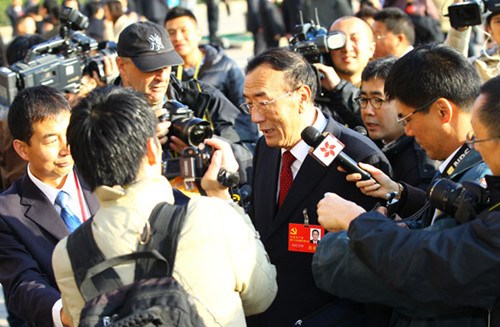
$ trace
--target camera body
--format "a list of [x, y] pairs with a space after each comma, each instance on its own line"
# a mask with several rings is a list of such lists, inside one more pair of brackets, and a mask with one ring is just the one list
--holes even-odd
[[428, 187], [428, 195], [431, 205], [440, 210], [454, 217], [460, 224], [474, 219], [478, 213], [490, 206], [492, 201], [490, 192], [480, 184], [472, 182], [463, 182], [462, 184], [456, 183], [448, 179], [437, 179]]
[[327, 53], [331, 50], [342, 48], [345, 44], [346, 39], [345, 34], [339, 31], [329, 32], [324, 28], [312, 22], [295, 26], [294, 30], [294, 34], [289, 42], [290, 42], [290, 49], [303, 55], [309, 63], [323, 63], [322, 55]]
[[201, 149], [196, 147], [188, 147], [183, 150], [178, 157], [165, 159], [162, 163], [163, 174], [166, 178], [171, 179], [177, 177], [181, 177], [189, 183], [202, 178], [206, 171], [210, 163], [212, 152], [212, 148], [206, 146]]
[[158, 117], [160, 121], [170, 121], [171, 123], [168, 136], [175, 136], [181, 139], [185, 143], [192, 147], [196, 147], [206, 139], [211, 138], [213, 134], [213, 130], [209, 122], [194, 116], [194, 112], [187, 106], [175, 100], [167, 100], [164, 105], [164, 109], [166, 109], [162, 115]]
[[102, 59], [104, 55], [117, 55], [113, 48], [103, 49], [93, 56], [95, 50], [99, 50], [98, 42], [79, 31], [88, 27], [88, 18], [73, 8], [63, 7], [60, 19], [62, 24], [59, 36], [48, 40], [31, 48], [24, 60], [15, 63], [8, 68], [0, 67], [0, 104], [7, 106], [12, 102], [18, 91], [28, 87], [44, 85], [53, 87], [62, 92], [78, 93], [81, 84], [80, 80], [84, 73], [90, 73], [94, 70], [98, 71], [100, 80], [105, 80]]
[[492, 12], [500, 11], [500, 0], [470, 0], [459, 3], [454, 3], [448, 7], [448, 18], [449, 16], [451, 27], [458, 28], [482, 24], [482, 15], [488, 10]]

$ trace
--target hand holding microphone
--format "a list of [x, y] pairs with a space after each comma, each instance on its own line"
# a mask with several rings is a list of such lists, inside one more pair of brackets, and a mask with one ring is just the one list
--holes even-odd
[[323, 135], [316, 128], [309, 126], [302, 131], [301, 136], [306, 143], [313, 148], [310, 154], [319, 162], [325, 166], [329, 166], [334, 161], [348, 173], [357, 173], [361, 175], [361, 180], [367, 180], [371, 179], [371, 175], [366, 171], [362, 169], [357, 165], [359, 164], [341, 150], [346, 146], [339, 141], [336, 137], [329, 133]]

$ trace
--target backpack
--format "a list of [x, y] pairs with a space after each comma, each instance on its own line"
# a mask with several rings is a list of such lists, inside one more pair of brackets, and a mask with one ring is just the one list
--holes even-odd
[[[150, 216], [137, 251], [132, 253], [112, 258], [106, 260], [96, 243], [91, 230], [91, 218], [68, 236], [67, 249], [78, 288], [86, 303], [81, 312], [79, 327], [170, 326], [205, 326], [196, 309], [190, 296], [172, 276], [179, 234], [184, 223], [187, 205], [177, 206], [166, 203], [160, 203], [155, 207]], [[124, 285], [113, 267], [127, 263], [136, 262], [134, 283]]]

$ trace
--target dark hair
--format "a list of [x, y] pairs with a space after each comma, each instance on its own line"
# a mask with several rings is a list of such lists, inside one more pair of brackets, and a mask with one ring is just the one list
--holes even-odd
[[377, 9], [370, 4], [367, 3], [367, 4], [361, 6], [360, 10], [354, 16], [364, 20], [367, 18], [373, 18], [374, 16], [378, 11]]
[[480, 89], [480, 93], [484, 96], [484, 101], [481, 106], [478, 116], [482, 124], [484, 124], [488, 132], [489, 136], [494, 137], [500, 136], [500, 76], [496, 76], [483, 84]]
[[45, 41], [40, 35], [36, 34], [26, 35], [19, 36], [12, 40], [8, 46], [6, 50], [6, 56], [7, 64], [11, 65], [25, 58], [28, 52], [32, 46], [39, 44]]
[[93, 190], [98, 186], [104, 185], [108, 186], [127, 185], [136, 180], [139, 168], [147, 150], [147, 139], [156, 136], [157, 120], [147, 101], [143, 95], [130, 89], [112, 86], [96, 89], [79, 102], [73, 110], [67, 132], [67, 139], [72, 155], [81, 175]]
[[100, 8], [103, 8], [103, 3], [99, 0], [90, 0], [86, 5], [86, 10], [88, 14], [89, 18], [94, 17], [95, 17]]
[[415, 30], [414, 25], [410, 17], [402, 10], [396, 7], [389, 7], [383, 9], [375, 14], [373, 18], [376, 21], [381, 22], [385, 25], [388, 30], [394, 34], [403, 34], [409, 42], [410, 44], [414, 44], [415, 40]]
[[192, 11], [186, 8], [179, 6], [177, 6], [172, 8], [168, 11], [164, 21], [165, 26], [166, 22], [180, 17], [188, 17], [195, 21], [197, 24], [197, 19]]
[[317, 89], [317, 77], [312, 67], [302, 55], [287, 48], [272, 48], [250, 59], [245, 69], [245, 73], [248, 74], [258, 67], [264, 65], [269, 65], [273, 70], [285, 72], [284, 76], [286, 84], [290, 85], [290, 90], [294, 90], [302, 85], [307, 85], [311, 88], [312, 96], [316, 95]]
[[387, 77], [391, 68], [398, 58], [394, 56], [387, 56], [389, 57], [380, 58], [369, 62], [365, 67], [362, 73], [362, 81], [366, 81], [378, 78], [385, 80]]
[[21, 90], [14, 99], [9, 108], [8, 117], [8, 125], [13, 138], [23, 141], [30, 145], [30, 139], [33, 134], [33, 124], [44, 120], [49, 117], [54, 117], [62, 112], [71, 110], [68, 102], [62, 94], [54, 88], [46, 86], [36, 86]]
[[123, 15], [124, 15], [123, 8], [121, 2], [117, 0], [109, 0], [106, 2], [106, 6], [108, 9], [112, 18], [113, 23], [115, 23], [118, 19], [120, 17]]
[[443, 44], [431, 43], [416, 47], [394, 63], [386, 79], [384, 88], [388, 100], [396, 99], [406, 105], [416, 108], [436, 98], [443, 97], [455, 103], [463, 112], [470, 112], [475, 99], [479, 95], [480, 81], [478, 73], [465, 57], [449, 46]]

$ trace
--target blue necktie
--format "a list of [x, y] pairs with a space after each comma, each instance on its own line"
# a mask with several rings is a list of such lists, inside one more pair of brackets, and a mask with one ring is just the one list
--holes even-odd
[[69, 194], [64, 191], [60, 191], [57, 196], [55, 202], [61, 209], [60, 214], [65, 224], [70, 232], [72, 232], [81, 224], [80, 220], [71, 210], [69, 206], [69, 202], [70, 198]]

